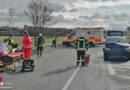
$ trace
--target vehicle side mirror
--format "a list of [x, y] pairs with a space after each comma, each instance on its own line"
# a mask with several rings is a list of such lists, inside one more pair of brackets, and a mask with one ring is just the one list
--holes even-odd
[[129, 43], [130, 45], [130, 42]]

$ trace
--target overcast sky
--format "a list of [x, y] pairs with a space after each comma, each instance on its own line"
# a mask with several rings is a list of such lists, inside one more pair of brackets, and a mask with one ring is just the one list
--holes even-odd
[[[53, 15], [57, 22], [53, 27], [65, 27], [69, 28], [78, 27], [94, 27], [99, 26], [104, 27], [107, 29], [126, 29], [127, 26], [130, 26], [130, 0], [50, 0], [51, 6], [54, 10], [54, 11]], [[32, 25], [31, 24], [28, 19], [24, 14], [24, 9], [26, 9], [28, 0], [0, 0], [0, 26], [5, 26], [7, 25], [8, 9], [10, 8], [14, 8], [16, 13], [15, 16], [15, 26], [19, 27], [23, 27], [25, 24], [30, 25]]]

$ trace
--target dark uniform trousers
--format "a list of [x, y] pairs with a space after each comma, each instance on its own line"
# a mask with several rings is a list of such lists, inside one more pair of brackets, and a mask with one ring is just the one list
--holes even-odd
[[84, 60], [85, 51], [77, 51], [77, 60]]
[[56, 40], [53, 40], [52, 45], [52, 49], [53, 47], [56, 48]]
[[38, 54], [42, 55], [43, 51], [43, 47], [38, 47], [37, 45], [37, 54], [40, 55]]
[[43, 52], [44, 47], [43, 46], [44, 41], [43, 37], [39, 37], [37, 41], [37, 55], [40, 55], [41, 56]]

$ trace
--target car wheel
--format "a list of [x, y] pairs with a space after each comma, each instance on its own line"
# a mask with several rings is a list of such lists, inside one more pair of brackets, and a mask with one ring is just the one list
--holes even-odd
[[90, 47], [94, 47], [95, 46], [93, 42], [90, 42], [89, 45]]
[[108, 60], [108, 56], [105, 52], [104, 54], [104, 61], [107, 61]]

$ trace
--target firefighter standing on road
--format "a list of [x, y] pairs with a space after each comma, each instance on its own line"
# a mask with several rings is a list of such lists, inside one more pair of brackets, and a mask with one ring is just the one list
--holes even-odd
[[38, 55], [42, 56], [43, 50], [44, 49], [43, 45], [45, 41], [44, 40], [42, 33], [40, 33], [38, 38], [37, 41], [37, 56], [40, 56]]
[[83, 67], [84, 65], [84, 56], [86, 52], [86, 48], [88, 50], [87, 44], [87, 40], [85, 38], [83, 33], [82, 35], [81, 33], [80, 38], [78, 38], [76, 43], [77, 55], [77, 66], [79, 66], [80, 60], [81, 58], [81, 63]]
[[53, 47], [56, 48], [56, 35], [52, 37], [52, 49]]
[[32, 46], [32, 36], [31, 38], [27, 31], [24, 32], [23, 42], [23, 46], [22, 47], [24, 51], [25, 57], [25, 59], [30, 59]]
[[11, 33], [8, 38], [9, 42], [8, 47], [9, 52], [12, 52], [13, 47], [15, 44], [14, 45], [13, 35], [14, 37], [13, 33]]

